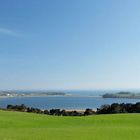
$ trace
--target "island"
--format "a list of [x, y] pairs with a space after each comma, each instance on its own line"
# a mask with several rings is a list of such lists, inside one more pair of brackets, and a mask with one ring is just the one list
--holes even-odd
[[102, 95], [103, 98], [123, 98], [136, 99], [140, 99], [140, 93], [126, 92], [118, 92], [116, 93], [107, 93]]

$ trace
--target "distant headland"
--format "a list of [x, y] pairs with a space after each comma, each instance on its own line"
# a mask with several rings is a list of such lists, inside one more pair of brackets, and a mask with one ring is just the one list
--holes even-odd
[[53, 96], [65, 96], [70, 95], [62, 92], [55, 92], [41, 91], [0, 91], [0, 98], [3, 97], [3, 98], [6, 97], [38, 97]]
[[107, 93], [101, 96], [104, 98], [123, 98], [136, 99], [140, 99], [140, 93], [126, 92], [119, 92], [115, 93]]

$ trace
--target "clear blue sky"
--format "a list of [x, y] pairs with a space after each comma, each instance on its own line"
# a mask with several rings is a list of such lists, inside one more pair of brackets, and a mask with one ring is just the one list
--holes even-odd
[[0, 2], [0, 89], [91, 89], [136, 88], [140, 87], [140, 0], [4, 0]]

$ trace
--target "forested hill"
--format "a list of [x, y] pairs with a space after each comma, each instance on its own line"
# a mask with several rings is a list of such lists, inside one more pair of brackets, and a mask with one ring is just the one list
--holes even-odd
[[136, 99], [140, 99], [140, 93], [126, 92], [119, 92], [115, 93], [107, 93], [101, 96], [104, 98], [125, 98]]

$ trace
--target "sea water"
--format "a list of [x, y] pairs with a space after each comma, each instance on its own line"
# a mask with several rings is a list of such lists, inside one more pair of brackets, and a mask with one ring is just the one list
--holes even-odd
[[0, 98], [0, 107], [5, 108], [9, 104], [16, 105], [25, 104], [26, 106], [43, 109], [50, 109], [54, 108], [65, 109], [84, 109], [89, 108], [94, 109], [98, 108], [102, 105], [106, 104], [119, 103], [133, 103], [140, 102], [140, 99], [130, 99], [112, 98], [102, 98], [102, 94], [107, 93], [104, 91], [67, 91], [68, 94], [70, 94], [70, 96], [57, 96], [39, 97], [16, 97], [4, 98]]

